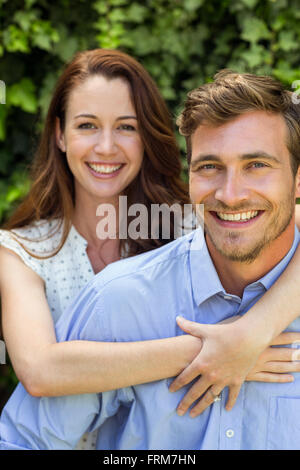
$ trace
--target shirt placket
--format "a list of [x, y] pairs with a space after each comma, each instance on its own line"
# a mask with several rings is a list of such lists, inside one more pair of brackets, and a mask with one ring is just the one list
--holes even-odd
[[244, 387], [242, 387], [236, 402], [233, 408], [229, 411], [226, 410], [225, 407], [228, 395], [228, 391], [222, 393], [221, 409], [220, 422], [220, 450], [238, 450], [241, 448], [242, 428], [243, 411], [244, 393]]

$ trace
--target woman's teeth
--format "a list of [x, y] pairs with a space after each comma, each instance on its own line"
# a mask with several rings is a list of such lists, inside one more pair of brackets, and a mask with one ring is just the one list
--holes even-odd
[[115, 165], [116, 166], [110, 165], [97, 164], [91, 163], [87, 163], [88, 166], [92, 169], [98, 173], [102, 173], [109, 174], [114, 172], [120, 169], [122, 165], [123, 164]]
[[217, 216], [222, 220], [227, 221], [247, 221], [257, 216], [258, 215], [258, 211], [250, 211], [246, 212], [232, 214], [228, 213], [217, 212]]

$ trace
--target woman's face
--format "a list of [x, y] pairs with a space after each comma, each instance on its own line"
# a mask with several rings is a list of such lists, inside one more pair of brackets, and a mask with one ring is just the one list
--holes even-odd
[[100, 75], [95, 75], [73, 89], [70, 94], [67, 105], [64, 131], [60, 129], [59, 120], [57, 124], [56, 136], [58, 146], [66, 155], [69, 167], [74, 176], [76, 203], [90, 201], [94, 204], [105, 202], [117, 203], [118, 197], [137, 175], [141, 167], [144, 149], [139, 130], [136, 112], [131, 99], [129, 84], [121, 78], [107, 79]]

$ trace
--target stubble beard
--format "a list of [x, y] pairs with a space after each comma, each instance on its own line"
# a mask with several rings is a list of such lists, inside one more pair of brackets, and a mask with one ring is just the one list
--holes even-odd
[[209, 230], [205, 227], [206, 233], [215, 249], [224, 257], [231, 261], [249, 264], [255, 261], [260, 254], [265, 249], [283, 233], [287, 228], [293, 216], [295, 209], [295, 200], [291, 196], [281, 203], [278, 209], [266, 227], [262, 236], [253, 246], [243, 250], [239, 245], [240, 233], [237, 231], [228, 232], [226, 237], [227, 241], [225, 244], [218, 243], [211, 234]]

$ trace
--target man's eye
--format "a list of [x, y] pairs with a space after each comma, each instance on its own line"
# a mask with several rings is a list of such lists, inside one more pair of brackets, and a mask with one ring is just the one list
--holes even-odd
[[252, 167], [257, 168], [263, 168], [268, 166], [265, 163], [261, 162], [253, 162], [251, 165]]
[[201, 166], [200, 165], [199, 170], [211, 170], [216, 169], [216, 166], [213, 164], [206, 164]]

